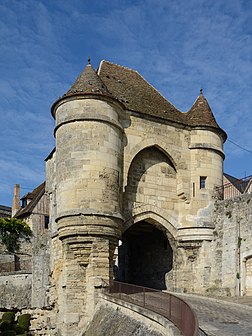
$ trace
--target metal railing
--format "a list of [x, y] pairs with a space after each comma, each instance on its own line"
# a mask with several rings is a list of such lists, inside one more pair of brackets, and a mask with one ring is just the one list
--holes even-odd
[[252, 177], [252, 175], [235, 181], [234, 182], [225, 184], [219, 187], [216, 187], [216, 198], [222, 200], [231, 199], [247, 192], [247, 190], [248, 184]]
[[169, 293], [154, 289], [120, 282], [114, 281], [106, 288], [105, 293], [112, 296], [136, 305], [143, 307], [159, 314], [165, 317], [171, 321], [180, 331], [184, 336], [197, 336], [199, 332], [198, 320], [195, 314], [190, 306], [185, 301], [178, 297]]
[[32, 264], [31, 259], [22, 260], [21, 258], [21, 260], [8, 262], [6, 263], [0, 263], [0, 274], [14, 272], [20, 271], [24, 271], [31, 272], [32, 270]]

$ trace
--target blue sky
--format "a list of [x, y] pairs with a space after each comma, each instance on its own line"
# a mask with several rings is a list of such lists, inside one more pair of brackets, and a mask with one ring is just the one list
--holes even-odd
[[57, 98], [65, 93], [85, 66], [90, 55], [92, 64], [96, 68], [103, 59], [135, 69], [181, 111], [188, 111], [197, 97], [201, 86], [219, 124], [228, 134], [230, 140], [251, 151], [247, 152], [227, 141], [225, 147], [226, 156], [225, 171], [237, 177], [252, 174], [252, 146], [251, 142], [252, 108], [252, 1], [244, 0], [134, 0], [72, 0], [0, 0], [0, 141], [1, 145], [0, 168], [0, 204], [11, 205], [14, 183], [20, 183], [22, 195], [36, 186], [45, 179], [45, 167], [44, 160], [54, 146], [54, 139], [53, 135], [54, 121], [50, 113], [50, 107]]

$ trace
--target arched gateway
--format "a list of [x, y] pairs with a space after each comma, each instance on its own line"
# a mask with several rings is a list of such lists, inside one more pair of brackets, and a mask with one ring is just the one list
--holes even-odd
[[132, 160], [128, 171], [127, 182], [124, 195], [124, 214], [125, 218], [135, 218], [127, 221], [123, 226], [122, 243], [118, 249], [118, 266], [117, 279], [121, 281], [148, 287], [163, 289], [167, 289], [166, 279], [172, 270], [174, 253], [171, 245], [175, 248], [174, 237], [172, 244], [168, 238], [172, 236], [167, 227], [161, 224], [160, 221], [151, 219], [155, 213], [153, 211], [149, 217], [139, 213], [136, 220], [136, 212], [146, 209], [154, 208], [158, 218], [162, 211], [164, 215], [163, 222], [167, 223], [166, 217], [171, 213], [175, 218], [178, 211], [177, 204], [179, 199], [177, 193], [177, 174], [174, 162], [170, 156], [160, 146], [154, 145], [142, 149], [136, 154]]
[[173, 251], [164, 229], [162, 226], [159, 227], [145, 220], [132, 225], [122, 236], [122, 243], [118, 249], [118, 265], [117, 280], [147, 287], [159, 289], [167, 289], [166, 276], [172, 271], [173, 261]]

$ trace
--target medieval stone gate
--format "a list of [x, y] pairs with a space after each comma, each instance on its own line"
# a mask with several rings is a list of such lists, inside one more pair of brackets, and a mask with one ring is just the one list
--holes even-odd
[[[102, 278], [108, 281], [113, 277], [113, 256], [120, 237], [122, 241], [119, 253], [118, 275], [122, 280], [160, 288], [193, 291], [196, 282], [190, 281], [205, 278], [207, 259], [206, 254], [213, 237], [214, 227], [211, 220], [211, 204], [215, 188], [222, 184], [223, 162], [223, 144], [227, 135], [218, 125], [206, 100], [201, 92], [191, 109], [186, 114], [179, 111], [163, 97], [135, 71], [102, 60], [96, 72], [89, 63], [67, 93], [52, 105], [52, 114], [56, 121], [55, 133], [56, 147], [47, 160], [47, 170], [46, 187], [51, 199], [52, 252], [52, 292], [59, 314], [59, 323], [62, 334], [73, 333], [73, 328], [88, 321], [91, 317], [95, 306], [95, 294]], [[204, 284], [198, 281], [197, 288], [203, 288]]]

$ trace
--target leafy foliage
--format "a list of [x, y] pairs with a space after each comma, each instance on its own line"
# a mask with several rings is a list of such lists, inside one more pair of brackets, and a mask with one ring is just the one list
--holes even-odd
[[13, 323], [15, 319], [15, 313], [13, 312], [5, 312], [2, 317], [2, 320], [5, 321], [10, 322], [8, 323]]
[[19, 315], [17, 319], [15, 319], [15, 313], [13, 312], [5, 312], [0, 320], [0, 335], [3, 336], [28, 336], [32, 334], [29, 331], [31, 315], [29, 314], [25, 314]]
[[19, 239], [22, 238], [27, 239], [25, 240], [30, 241], [30, 237], [32, 236], [32, 232], [28, 224], [23, 221], [19, 219], [13, 218], [0, 218], [0, 238], [2, 242], [6, 247], [9, 252], [15, 252], [19, 250], [20, 244]]
[[29, 314], [23, 314], [19, 316], [18, 317], [18, 322], [19, 326], [23, 328], [25, 330], [29, 330], [31, 315]]

